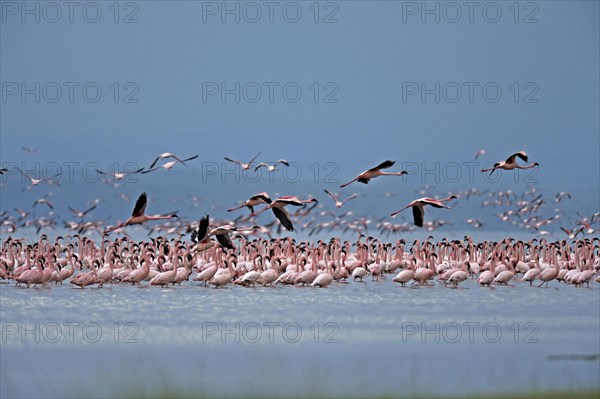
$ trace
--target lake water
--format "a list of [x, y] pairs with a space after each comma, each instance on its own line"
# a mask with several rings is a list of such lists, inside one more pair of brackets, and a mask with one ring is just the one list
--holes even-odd
[[185, 282], [181, 287], [167, 288], [114, 285], [99, 289], [78, 289], [68, 285], [36, 289], [15, 288], [12, 283], [0, 283], [0, 312], [2, 339], [0, 362], [2, 382], [0, 389], [1, 397], [58, 397], [159, 396], [168, 392], [198, 396], [344, 396], [359, 397], [439, 394], [443, 395], [583, 389], [600, 390], [600, 284], [592, 283], [590, 288], [576, 288], [551, 281], [550, 288], [537, 288], [515, 281], [509, 287], [480, 288], [473, 279], [455, 290], [436, 283], [435, 287], [401, 288], [388, 277], [383, 281], [335, 283], [325, 289], [293, 287], [259, 288], [229, 287], [219, 290]]

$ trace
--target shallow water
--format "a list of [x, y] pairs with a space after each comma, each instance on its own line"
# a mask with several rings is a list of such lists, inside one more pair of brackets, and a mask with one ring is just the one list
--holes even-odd
[[[167, 288], [114, 285], [99, 289], [78, 289], [67, 285], [36, 289], [19, 288], [7, 283], [0, 284], [0, 314], [2, 335], [0, 392], [2, 397], [102, 397], [120, 395], [137, 396], [162, 391], [219, 396], [261, 395], [278, 396], [366, 396], [432, 394], [448, 395], [539, 390], [600, 389], [600, 285], [594, 282], [588, 290], [551, 282], [549, 288], [536, 288], [516, 281], [509, 287], [480, 288], [474, 280], [465, 282], [460, 289], [445, 288], [437, 282], [435, 287], [400, 288], [388, 275], [386, 280], [334, 284], [325, 289], [292, 287], [260, 288], [228, 287], [224, 289], [207, 288], [185, 282], [181, 287]], [[552, 360], [551, 355], [588, 355], [568, 360]]]

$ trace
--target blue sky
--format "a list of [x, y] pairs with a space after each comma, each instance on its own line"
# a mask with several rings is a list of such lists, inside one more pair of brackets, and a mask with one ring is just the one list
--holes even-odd
[[[247, 160], [262, 149], [261, 160], [274, 161], [282, 157], [297, 163], [305, 180], [314, 177], [314, 164], [318, 163], [320, 183], [327, 173], [342, 182], [388, 158], [422, 172], [439, 164], [438, 177], [459, 165], [460, 178], [446, 183], [455, 188], [480, 187], [526, 189], [527, 182], [505, 173], [499, 183], [489, 183], [477, 172], [473, 180], [466, 178], [469, 168], [480, 169], [484, 163], [498, 161], [518, 150], [527, 150], [531, 160], [542, 164], [533, 181], [549, 193], [568, 191], [579, 193], [578, 205], [586, 212], [597, 211], [600, 200], [599, 3], [595, 1], [555, 1], [519, 2], [518, 13], [513, 2], [475, 2], [471, 18], [463, 3], [426, 2], [428, 8], [439, 9], [439, 22], [424, 10], [424, 2], [358, 1], [310, 2], [274, 2], [272, 24], [264, 2], [227, 2], [227, 7], [239, 9], [239, 24], [235, 14], [223, 14], [223, 2], [177, 1], [120, 2], [117, 16], [114, 1], [78, 2], [69, 21], [69, 9], [59, 4], [61, 14], [39, 2], [39, 23], [23, 9], [23, 3], [34, 9], [36, 2], [1, 2], [0, 77], [2, 82], [0, 163], [17, 163], [36, 171], [51, 162], [59, 164], [65, 177], [67, 162], [76, 162], [75, 176], [81, 177], [83, 166], [91, 162], [104, 170], [130, 162], [147, 167], [156, 155], [169, 150], [183, 156], [200, 155], [185, 173], [190, 188], [217, 200], [199, 181], [204, 167], [227, 156]], [[435, 179], [435, 173], [399, 183], [391, 180], [368, 187], [354, 187], [354, 191], [374, 194], [373, 190], [412, 190]], [[26, 184], [10, 172], [4, 179], [3, 209], [33, 194], [19, 191]], [[156, 186], [158, 190], [171, 179], [185, 179], [174, 169], [171, 175], [143, 175], [132, 193]], [[210, 188], [242, 197], [262, 189], [238, 186], [229, 181]], [[77, 183], [64, 180], [62, 190], [69, 190], [87, 200]], [[489, 151], [476, 166], [465, 165], [481, 147]], [[21, 151], [21, 146], [36, 147], [34, 154]], [[22, 96], [23, 86], [36, 93]], [[98, 9], [102, 12], [96, 23], [86, 22], [95, 18]], [[234, 92], [221, 97], [223, 86]], [[103, 95], [93, 103], [98, 87]], [[431, 90], [423, 98], [421, 88]], [[69, 98], [69, 87], [73, 88], [72, 103]]]

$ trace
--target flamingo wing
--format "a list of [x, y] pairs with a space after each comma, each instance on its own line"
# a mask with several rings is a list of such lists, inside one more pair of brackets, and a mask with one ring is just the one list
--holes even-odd
[[262, 152], [262, 151], [263, 150], [259, 151], [257, 155], [251, 159], [248, 163], [248, 165], [251, 165], [258, 156], [260, 156]]
[[191, 238], [192, 242], [196, 243], [202, 241], [207, 237], [209, 225], [209, 215], [206, 215], [200, 219], [198, 229], [192, 231]]
[[232, 159], [228, 157], [224, 157], [224, 159], [230, 162], [236, 163], [241, 165], [242, 163], [239, 161]]
[[431, 206], [437, 208], [447, 208], [442, 203], [437, 200], [429, 198], [421, 200], [423, 203]]
[[358, 198], [358, 196], [356, 195], [351, 195], [351, 196], [347, 198], [342, 201], [342, 204], [346, 203], [346, 202], [351, 200], [354, 199]]
[[265, 203], [269, 204], [273, 202], [266, 192], [264, 192], [262, 193], [257, 194], [250, 198], [250, 200], [257, 200], [262, 199]]
[[378, 170], [385, 169], [392, 167], [395, 163], [395, 161], [390, 160], [386, 160], [377, 166], [368, 170], [368, 171], [373, 172]]
[[222, 247], [230, 249], [235, 249], [235, 247], [229, 236], [226, 234], [217, 234], [215, 236]]
[[97, 205], [93, 205], [93, 206], [83, 212], [82, 211], [83, 215], [85, 215], [95, 209], [96, 209]]
[[142, 168], [138, 169], [134, 171], [127, 173], [125, 174], [130, 175], [131, 175], [142, 172], [144, 169], [145, 168]]
[[178, 159], [180, 158], [175, 157], [177, 160], [185, 165], [185, 162], [193, 160], [197, 158], [198, 158], [199, 155], [194, 155], [196, 156], [193, 156], [189, 158], [182, 160]]
[[412, 207], [414, 222], [416, 226], [421, 227], [423, 226], [424, 214], [424, 208], [421, 206], [416, 205]]
[[158, 161], [163, 157], [161, 156], [157, 157], [152, 163], [153, 164], [151, 164], [149, 169], [155, 168], [154, 167]]
[[332, 193], [329, 191], [325, 189], [324, 188], [324, 192], [327, 194], [336, 202], [338, 201], [337, 197]]
[[144, 214], [147, 203], [147, 193], [143, 192], [139, 197], [136, 202], [132, 215], [132, 217], [141, 216]]
[[527, 154], [523, 151], [520, 151], [520, 152], [513, 154], [509, 157], [506, 159], [506, 163], [515, 163], [516, 161], [516, 157], [518, 157], [523, 160], [523, 161], [528, 162], [528, 158]]
[[293, 225], [291, 221], [290, 217], [288, 213], [285, 209], [281, 208], [272, 208], [274, 214], [284, 227], [289, 231], [294, 231]]

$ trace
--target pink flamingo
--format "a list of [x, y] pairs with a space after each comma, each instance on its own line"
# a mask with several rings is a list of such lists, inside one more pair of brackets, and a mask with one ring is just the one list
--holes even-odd
[[359, 174], [359, 175], [352, 180], [346, 183], [341, 185], [342, 188], [347, 186], [356, 181], [364, 184], [368, 184], [371, 179], [376, 177], [383, 176], [400, 176], [408, 174], [406, 171], [394, 172], [383, 172], [382, 169], [386, 169], [392, 167], [396, 162], [391, 160], [386, 160], [380, 164]]
[[273, 203], [267, 192], [262, 192], [251, 197], [239, 206], [232, 208], [228, 209], [228, 213], [247, 206], [251, 213], [255, 212], [254, 211], [254, 206], [262, 204], [268, 204]]
[[339, 200], [337, 195], [325, 189], [324, 192], [330, 196], [335, 203], [336, 208], [340, 208], [348, 201], [358, 198], [359, 197], [355, 194], [341, 201]]
[[252, 167], [253, 163], [258, 157], [262, 152], [263, 151], [259, 151], [259, 153], [251, 159], [248, 163], [244, 163], [240, 161], [232, 159], [228, 157], [224, 157], [224, 159], [230, 162], [238, 164], [244, 170], [248, 170]]
[[414, 200], [406, 206], [398, 211], [391, 214], [391, 217], [395, 217], [397, 214], [410, 207], [412, 207], [414, 222], [415, 226], [421, 227], [423, 226], [424, 216], [424, 206], [429, 205], [438, 208], [443, 208], [450, 209], [442, 203], [458, 198], [456, 196], [452, 195], [448, 197], [443, 199], [435, 199], [426, 197]]
[[145, 215], [145, 210], [147, 203], [147, 195], [144, 191], [139, 197], [136, 202], [132, 216], [122, 223], [116, 226], [105, 231], [104, 234], [110, 233], [110, 232], [121, 228], [130, 225], [141, 224], [147, 221], [158, 220], [171, 219], [179, 217], [175, 214], [165, 215], [155, 215], [153, 216], [149, 215]]
[[177, 248], [173, 248], [169, 250], [173, 253], [171, 254], [173, 267], [172, 269], [158, 274], [150, 280], [150, 285], [159, 285], [162, 287], [164, 287], [171, 283], [175, 278], [177, 274], [177, 267], [178, 261]]
[[305, 200], [301, 200], [294, 196], [283, 196], [276, 199], [276, 200], [269, 204], [259, 211], [251, 213], [249, 217], [253, 217], [258, 215], [269, 209], [272, 209], [273, 213], [285, 228], [289, 231], [294, 231], [294, 229], [289, 213], [283, 208], [288, 205], [297, 206], [302, 206], [307, 203], [319, 203], [316, 199], [312, 198]]
[[512, 170], [515, 169], [528, 169], [533, 168], [540, 165], [536, 162], [529, 165], [523, 166], [517, 164], [516, 159], [517, 157], [521, 159], [526, 162], [528, 162], [528, 157], [525, 151], [520, 151], [510, 156], [504, 161], [496, 162], [492, 168], [486, 169], [482, 169], [482, 172], [487, 172], [491, 170], [490, 177], [496, 169]]

